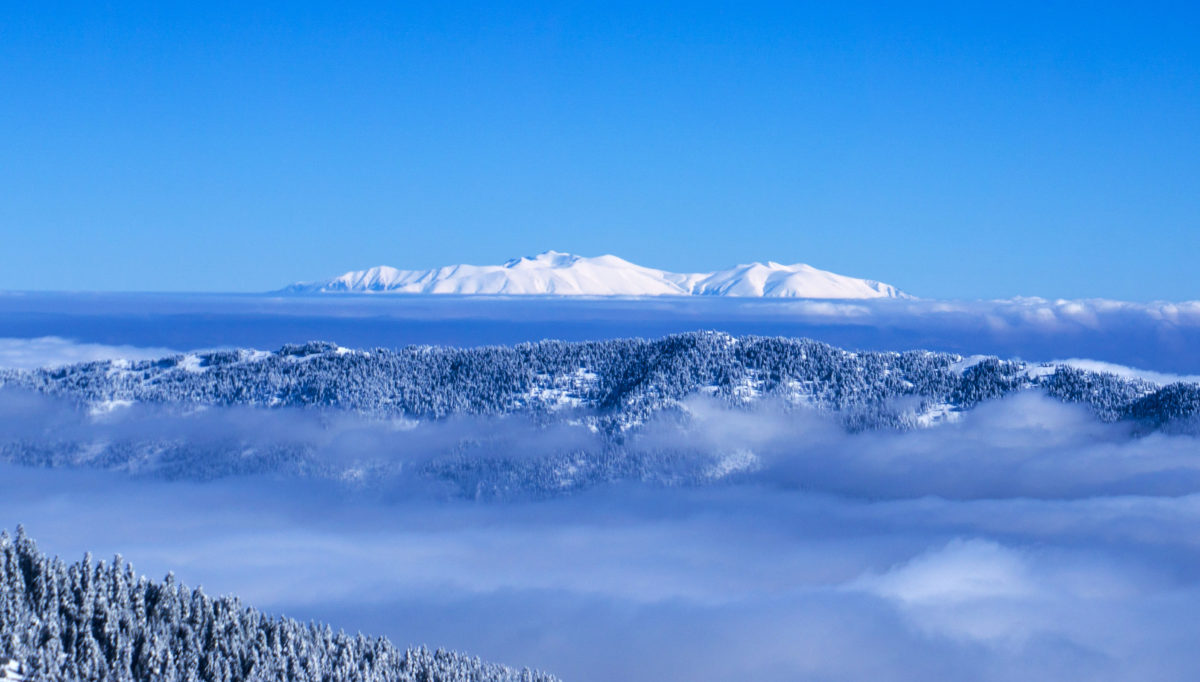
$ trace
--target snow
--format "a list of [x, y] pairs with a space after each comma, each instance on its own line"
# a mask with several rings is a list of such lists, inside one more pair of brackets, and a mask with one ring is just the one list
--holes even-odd
[[706, 477], [715, 480], [722, 479], [734, 473], [755, 471], [761, 467], [761, 459], [753, 452], [746, 449], [738, 449], [720, 456], [705, 472]]
[[106, 373], [111, 378], [117, 378], [129, 375], [129, 370], [131, 363], [128, 359], [122, 358], [118, 358], [110, 361]]
[[329, 280], [294, 284], [286, 290], [296, 293], [353, 293], [592, 296], [702, 296], [835, 299], [912, 298], [891, 285], [832, 273], [804, 264], [785, 265], [773, 262], [744, 264], [713, 272], [699, 273], [677, 273], [641, 266], [612, 255], [586, 257], [554, 251], [548, 251], [536, 256], [513, 259], [501, 265], [457, 265], [425, 270], [402, 270], [387, 266], [349, 272]]
[[[202, 354], [208, 351], [193, 351], [178, 357], [176, 364], [176, 368], [183, 371], [196, 374], [208, 371], [210, 368]], [[258, 362], [274, 355], [271, 352], [249, 349], [237, 349], [238, 363], [245, 363]], [[127, 371], [130, 366], [128, 360], [113, 361], [113, 370], [118, 372]], [[340, 355], [352, 351], [339, 347], [336, 352]]]
[[540, 405], [548, 409], [555, 410], [568, 407], [577, 408], [584, 404], [584, 396], [598, 380], [598, 375], [583, 368], [578, 368], [573, 373], [560, 376], [553, 376], [542, 374], [535, 376], [535, 384], [523, 397], [526, 403]]
[[961, 374], [967, 370], [983, 361], [991, 358], [993, 356], [981, 355], [969, 355], [951, 364], [950, 369], [953, 373]]
[[733, 397], [743, 403], [747, 403], [752, 402], [762, 395], [762, 389], [765, 383], [760, 377], [760, 373], [752, 371], [747, 371], [748, 375], [745, 380], [731, 388], [731, 393]]
[[816, 396], [816, 387], [813, 381], [805, 381], [803, 382], [792, 379], [788, 379], [785, 384], [786, 391], [784, 394], [784, 399], [793, 406], [800, 406], [819, 407], [819, 402]]
[[200, 356], [193, 354], [187, 354], [181, 358], [178, 364], [179, 368], [185, 371], [193, 373], [201, 373], [207, 368], [203, 366]]
[[1030, 365], [1024, 370], [1024, 374], [1029, 378], [1036, 381], [1052, 375], [1056, 372], [1057, 366], [1051, 363], [1044, 363], [1037, 365]]
[[920, 428], [929, 428], [940, 424], [957, 422], [962, 417], [962, 413], [952, 404], [943, 402], [931, 405], [924, 411], [914, 416], [914, 425]]
[[93, 417], [101, 416], [113, 413], [116, 409], [127, 408], [133, 405], [133, 401], [126, 399], [107, 399], [109, 400], [98, 401], [89, 406], [89, 415]]
[[4, 659], [0, 664], [0, 680], [21, 681], [25, 680], [24, 676], [20, 674], [20, 665], [16, 660], [8, 659]]
[[710, 295], [744, 297], [813, 298], [830, 299], [897, 298], [906, 296], [895, 287], [872, 280], [859, 279], [821, 270], [805, 264], [785, 265], [773, 262], [739, 265], [728, 269], [702, 275], [686, 275], [695, 279], [691, 293], [699, 295]]

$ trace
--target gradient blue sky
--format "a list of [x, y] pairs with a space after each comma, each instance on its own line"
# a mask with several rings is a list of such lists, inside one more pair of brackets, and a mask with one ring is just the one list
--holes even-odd
[[612, 252], [647, 266], [699, 271], [752, 260], [801, 261], [842, 273], [885, 280], [916, 294], [935, 297], [1097, 296], [1133, 299], [1200, 299], [1200, 12], [1193, 3], [723, 4], [498, 4], [332, 3], [8, 3], [0, 13], [0, 289], [204, 290], [253, 292], [378, 264], [417, 268], [460, 262], [490, 263], [551, 248], [591, 255]]

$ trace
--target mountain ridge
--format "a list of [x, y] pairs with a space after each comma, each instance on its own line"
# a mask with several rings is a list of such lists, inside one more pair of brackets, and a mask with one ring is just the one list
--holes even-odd
[[[810, 339], [727, 335], [719, 332], [692, 332], [654, 340], [556, 341], [472, 348], [417, 346], [355, 350], [327, 342], [286, 345], [273, 352], [242, 350], [203, 351], [153, 360], [105, 360], [52, 369], [0, 371], [0, 390], [24, 413], [56, 414], [56, 435], [26, 428], [19, 414], [0, 435], [0, 462], [30, 466], [95, 468], [171, 478], [203, 480], [238, 474], [286, 475], [478, 499], [558, 496], [620, 481], [667, 485], [707, 485], [750, 470], [756, 461], [726, 449], [662, 440], [654, 434], [685, 433], [696, 416], [710, 409], [736, 422], [750, 413], [796, 415], [799, 424], [819, 423], [846, 434], [918, 431], [949, 427], [983, 404], [1025, 394], [1078, 405], [1091, 413], [1097, 427], [1105, 423], [1129, 437], [1200, 433], [1200, 383], [1160, 384], [1061, 365], [923, 351], [849, 351]], [[151, 427], [149, 436], [138, 436], [139, 425]]]
[[534, 256], [511, 259], [500, 265], [453, 265], [422, 270], [404, 270], [382, 265], [362, 270], [351, 271], [330, 279], [295, 283], [282, 289], [282, 293], [307, 294], [331, 293], [499, 295], [536, 296], [706, 296], [762, 298], [860, 299], [891, 298], [915, 298], [895, 287], [876, 280], [855, 278], [819, 269], [803, 263], [787, 265], [772, 261], [741, 264], [711, 272], [679, 273], [642, 266], [610, 254], [588, 257], [550, 250]]

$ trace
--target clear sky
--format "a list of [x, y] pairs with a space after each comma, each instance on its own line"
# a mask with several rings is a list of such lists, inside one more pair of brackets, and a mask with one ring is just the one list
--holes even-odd
[[1133, 299], [1200, 299], [1200, 13], [1195, 2], [780, 4], [632, 3], [561, 4], [294, 3], [271, 5], [241, 2], [68, 3], [6, 2], [0, 14], [0, 289], [255, 291], [379, 264], [416, 269], [459, 262], [492, 263], [553, 248], [588, 255], [613, 253], [648, 266], [691, 272], [757, 260], [796, 262], [886, 281], [919, 295], [935, 297], [1092, 296]]

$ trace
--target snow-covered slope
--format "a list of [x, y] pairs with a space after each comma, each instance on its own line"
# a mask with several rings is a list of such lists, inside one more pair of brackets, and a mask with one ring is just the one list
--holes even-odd
[[728, 269], [702, 275], [690, 275], [697, 278], [692, 284], [690, 294], [749, 297], [783, 297], [840, 299], [889, 298], [911, 298], [894, 287], [881, 282], [850, 277], [818, 269], [806, 264], [785, 265], [773, 262], [734, 266]]
[[743, 297], [782, 297], [838, 299], [888, 298], [909, 297], [891, 285], [840, 275], [801, 264], [755, 263], [707, 273], [676, 273], [640, 266], [612, 255], [589, 258], [548, 250], [534, 257], [526, 257], [491, 266], [456, 265], [427, 270], [402, 270], [385, 266], [350, 272], [329, 280], [294, 284], [284, 291], [296, 293], [337, 293], [452, 294], [630, 296], [682, 296], [697, 295]]

